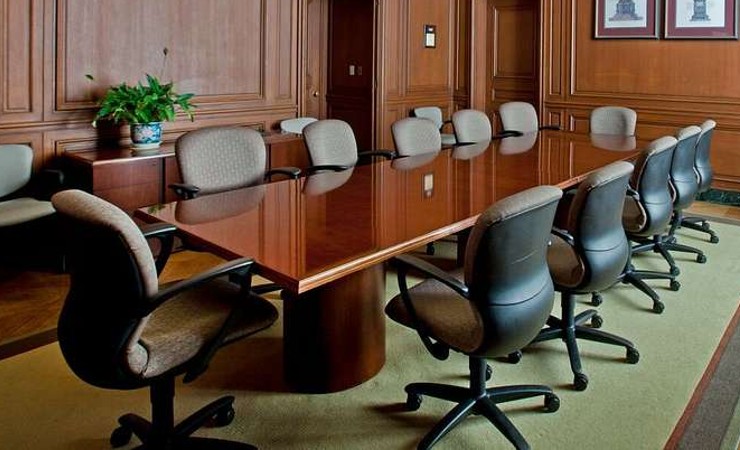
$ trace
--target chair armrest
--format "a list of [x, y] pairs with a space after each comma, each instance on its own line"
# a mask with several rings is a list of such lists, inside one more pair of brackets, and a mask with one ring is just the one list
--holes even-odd
[[191, 184], [179, 183], [174, 183], [167, 186], [170, 188], [176, 193], [176, 195], [182, 199], [192, 199], [197, 195], [201, 188]]
[[358, 158], [362, 158], [381, 157], [389, 160], [396, 157], [396, 152], [389, 150], [376, 150], [372, 151], [364, 151], [358, 152]]
[[632, 187], [628, 187], [626, 191], [626, 195], [633, 198], [637, 201], [640, 201], [640, 196], [638, 192], [633, 188]]
[[571, 246], [575, 246], [575, 240], [573, 236], [567, 231], [563, 229], [555, 227], [552, 227], [551, 232], [554, 235], [559, 237], [564, 240]]
[[559, 125], [544, 125], [539, 127], [540, 130], [556, 130], [560, 131], [561, 129]]
[[[229, 261], [215, 267], [190, 278], [183, 280], [171, 285], [166, 288], [159, 291], [156, 295], [152, 297], [150, 302], [142, 312], [142, 317], [148, 315], [166, 301], [186, 290], [193, 288], [220, 277], [229, 275], [233, 273], [237, 273], [241, 275], [238, 279], [249, 285], [251, 281], [251, 277], [244, 276], [251, 270], [253, 260], [249, 258], [240, 258], [235, 260]], [[250, 286], [246, 286], [247, 293]]]
[[414, 269], [448, 286], [462, 296], [468, 299], [469, 291], [467, 286], [459, 280], [436, 266], [416, 257], [409, 255], [401, 255], [394, 258], [394, 262], [398, 265], [401, 270], [406, 271], [410, 268]]
[[509, 137], [516, 137], [523, 136], [524, 133], [514, 130], [503, 130], [499, 133], [494, 135], [493, 138], [495, 139], [499, 139]]
[[61, 170], [53, 169], [45, 169], [40, 171], [35, 182], [32, 183], [32, 189], [37, 197], [43, 200], [49, 200], [56, 193], [60, 191], [64, 188], [64, 183], [65, 179], [64, 174]]
[[160, 250], [156, 258], [155, 263], [156, 270], [158, 275], [162, 272], [172, 252], [174, 244], [174, 238], [177, 227], [173, 225], [165, 223], [153, 223], [151, 224], [146, 224], [140, 227], [142, 233], [146, 239], [156, 239], [160, 244]]
[[297, 179], [301, 173], [300, 169], [296, 167], [287, 166], [285, 167], [280, 167], [271, 169], [266, 172], [264, 176], [265, 180], [271, 180], [273, 175], [284, 175], [289, 178], [293, 179]]
[[307, 174], [313, 174], [317, 172], [324, 171], [332, 171], [337, 172], [350, 169], [353, 166], [345, 165], [316, 165], [318, 166], [313, 166], [306, 169]]

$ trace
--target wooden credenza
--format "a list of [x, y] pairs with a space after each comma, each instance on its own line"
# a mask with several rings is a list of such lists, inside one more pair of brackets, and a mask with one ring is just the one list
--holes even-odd
[[[167, 185], [181, 181], [173, 146], [167, 145], [150, 154], [135, 154], [129, 149], [103, 149], [84, 151], [67, 152], [64, 156], [64, 169], [67, 186], [85, 190], [110, 202], [131, 213], [138, 208], [159, 203], [174, 201], [177, 197]], [[293, 166], [304, 170], [311, 164], [301, 135], [269, 132], [264, 135], [267, 151], [267, 169], [276, 167]]]

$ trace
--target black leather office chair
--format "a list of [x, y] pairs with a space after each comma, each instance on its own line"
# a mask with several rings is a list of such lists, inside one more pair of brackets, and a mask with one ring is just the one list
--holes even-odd
[[[533, 342], [561, 339], [566, 343], [576, 390], [585, 390], [588, 385], [588, 376], [583, 372], [577, 344], [577, 338], [625, 347], [628, 363], [637, 363], [640, 355], [631, 341], [594, 328], [601, 328], [602, 320], [595, 310], [588, 310], [575, 315], [576, 295], [596, 292], [609, 288], [620, 280], [630, 258], [630, 245], [622, 226], [622, 212], [624, 200], [633, 166], [626, 162], [616, 162], [589, 175], [579, 186], [571, 201], [563, 204], [565, 211], [557, 216], [564, 218], [562, 223], [556, 223], [551, 246], [548, 252], [548, 261], [556, 290], [561, 292], [561, 318], [550, 316], [547, 327], [540, 332]], [[519, 354], [515, 352], [510, 358], [517, 362]], [[590, 320], [593, 327], [583, 326]]]
[[0, 262], [16, 266], [20, 263], [37, 265], [40, 259], [53, 259], [52, 265], [63, 267], [62, 256], [57, 245], [58, 238], [56, 234], [55, 211], [49, 199], [52, 194], [62, 188], [63, 176], [60, 171], [46, 169], [33, 178], [33, 150], [26, 145], [5, 144], [0, 146], [0, 249]]
[[[84, 381], [100, 388], [127, 390], [149, 387], [152, 407], [152, 422], [131, 413], [119, 417], [119, 426], [109, 438], [114, 447], [126, 445], [134, 433], [150, 449], [210, 448], [219, 449], [251, 449], [251, 445], [189, 436], [208, 420], [215, 419], [216, 425], [228, 425], [234, 418], [233, 396], [223, 397], [209, 404], [175, 426], [173, 406], [175, 378], [182, 373], [189, 382], [205, 370], [211, 357], [219, 347], [269, 327], [277, 318], [277, 309], [264, 299], [249, 295], [249, 272], [252, 262], [245, 258], [231, 261], [187, 280], [159, 287], [157, 278], [166, 263], [175, 228], [168, 225], [152, 226], [145, 235], [124, 212], [103, 200], [81, 191], [71, 190], [56, 194], [52, 200], [64, 226], [71, 277], [71, 286], [60, 316], [58, 326], [59, 344], [65, 359], [75, 374]], [[145, 238], [156, 238], [161, 241], [163, 250], [157, 260], [153, 258]], [[220, 278], [236, 272], [246, 284], [241, 287]]]
[[[713, 178], [713, 171], [710, 159], [711, 142], [716, 123], [714, 120], [709, 119], [700, 125], [701, 133], [697, 143], [694, 167], [698, 182], [698, 193], [704, 193], [710, 189]], [[719, 238], [716, 233], [710, 227], [708, 220], [703, 217], [684, 217], [681, 221], [681, 226], [708, 234], [710, 238], [710, 243], [719, 243]]]
[[673, 196], [673, 214], [668, 234], [663, 237], [661, 245], [667, 250], [668, 262], [672, 273], [678, 275], [680, 271], [671, 255], [671, 251], [695, 254], [697, 261], [701, 263], [706, 262], [706, 257], [702, 250], [678, 243], [675, 233], [683, 218], [683, 211], [693, 203], [698, 190], [698, 183], [694, 167], [696, 147], [701, 131], [698, 126], [688, 126], [678, 131], [676, 137], [678, 141], [674, 153], [670, 169], [670, 185]]
[[[545, 399], [545, 410], [551, 412], [559, 408], [559, 398], [547, 386], [527, 385], [485, 388], [489, 374], [486, 358], [504, 355], [529, 342], [545, 323], [553, 303], [554, 292], [546, 261], [549, 236], [557, 203], [563, 193], [558, 188], [543, 186], [528, 190], [499, 201], [482, 214], [472, 229], [467, 246], [464, 268], [450, 274], [442, 271], [435, 266], [408, 255], [396, 258], [401, 293], [389, 302], [385, 310], [390, 318], [417, 331], [423, 343], [435, 358], [445, 360], [451, 349], [469, 355], [470, 383], [468, 388], [434, 383], [414, 383], [406, 386], [408, 410], [420, 408], [423, 394], [458, 403], [422, 440], [418, 448], [428, 449], [471, 413], [483, 415], [518, 448], [528, 448], [526, 440], [495, 404], [542, 395]], [[409, 289], [406, 278], [408, 271], [414, 269], [431, 278]]]
[[536, 110], [533, 105], [526, 102], [514, 101], [501, 104], [499, 108], [499, 116], [503, 127], [503, 131], [497, 135], [503, 136], [510, 135], [519, 135], [525, 133], [535, 132], [539, 130], [549, 129], [560, 130], [559, 126], [555, 125], [546, 125], [540, 126]]
[[311, 160], [311, 166], [306, 170], [312, 173], [325, 170], [339, 171], [353, 167], [362, 159], [370, 159], [376, 157], [391, 159], [395, 156], [394, 152], [381, 150], [359, 152], [351, 125], [343, 121], [334, 119], [326, 119], [312, 123], [305, 127], [303, 131], [304, 140]]
[[217, 126], [193, 130], [179, 137], [175, 144], [177, 160], [182, 182], [169, 185], [181, 198], [188, 199], [196, 196], [226, 191], [261, 184], [277, 174], [296, 179], [300, 173], [299, 169], [291, 167], [267, 169], [267, 153], [263, 138], [259, 132], [247, 127]]
[[[635, 170], [630, 181], [632, 195], [627, 195], [624, 206], [623, 223], [628, 238], [637, 243], [632, 249], [632, 255], [643, 252], [652, 251], [659, 253], [667, 260], [670, 256], [666, 257], [668, 251], [664, 243], [664, 235], [667, 231], [673, 212], [673, 200], [669, 182], [669, 173], [674, 151], [677, 141], [674, 137], [668, 136], [652, 141], [640, 155], [635, 165]], [[648, 279], [663, 279], [670, 280], [670, 287], [673, 291], [680, 289], [680, 284], [676, 279], [677, 274], [652, 271], [634, 270], [630, 263], [624, 281], [632, 284], [653, 299], [653, 311], [661, 314], [665, 308], [656, 292], [642, 280]]]
[[492, 128], [490, 120], [484, 112], [471, 109], [463, 109], [455, 112], [452, 117], [452, 121], [457, 142], [461, 144], [466, 144], [484, 142], [492, 140]]

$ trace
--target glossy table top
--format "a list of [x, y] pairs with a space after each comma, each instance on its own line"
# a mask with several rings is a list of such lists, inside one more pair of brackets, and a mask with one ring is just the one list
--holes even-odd
[[244, 256], [255, 258], [258, 273], [299, 294], [432, 241], [472, 226], [480, 213], [497, 200], [533, 186], [548, 184], [563, 188], [577, 184], [590, 172], [614, 161], [634, 158], [638, 152], [636, 139], [610, 136], [593, 136], [553, 131], [543, 132], [495, 141], [490, 144], [455, 147], [438, 153], [378, 162], [342, 172], [326, 172], [294, 180], [287, 180], [138, 210], [136, 216], [146, 221], [164, 221], [177, 225], [180, 234], [191, 242], [228, 259]]

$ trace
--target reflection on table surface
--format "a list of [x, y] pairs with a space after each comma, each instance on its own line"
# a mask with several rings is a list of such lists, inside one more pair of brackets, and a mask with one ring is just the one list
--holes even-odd
[[359, 166], [344, 172], [323, 172], [296, 180], [288, 180], [138, 210], [137, 216], [147, 221], [164, 221], [175, 224], [186, 238], [226, 258], [249, 256], [257, 261], [258, 272], [296, 293], [301, 293], [434, 240], [470, 227], [482, 211], [499, 199], [536, 185], [549, 184], [564, 187], [576, 184], [590, 172], [616, 160], [630, 159], [636, 155], [637, 142], [634, 138], [593, 136], [555, 131], [543, 132], [503, 139], [483, 144], [455, 147], [435, 153]]

